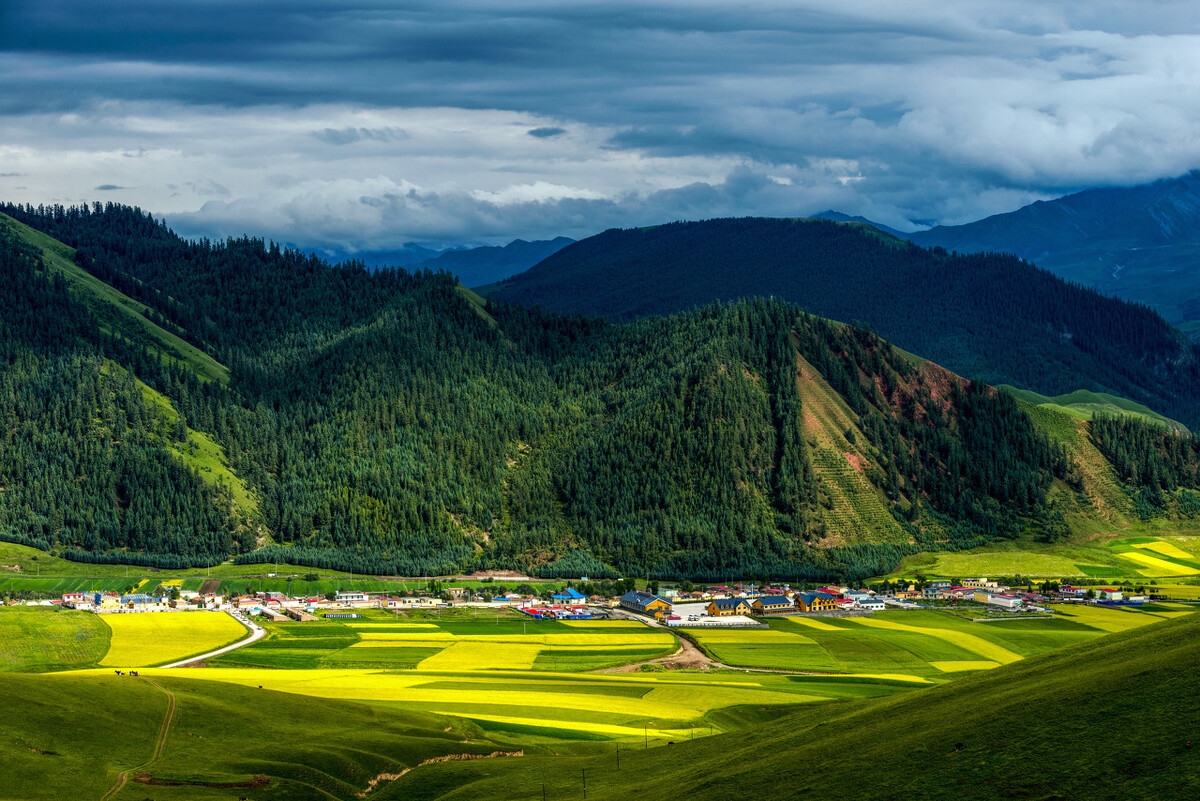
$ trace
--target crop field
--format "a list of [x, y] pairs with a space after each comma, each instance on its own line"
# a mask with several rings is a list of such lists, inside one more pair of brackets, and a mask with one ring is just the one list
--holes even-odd
[[786, 617], [770, 619], [771, 630], [732, 630], [684, 629], [704, 648], [725, 665], [862, 675], [888, 675], [938, 681], [950, 674], [989, 669], [1057, 648], [1190, 613], [1193, 608], [1183, 604], [1155, 604], [1144, 610], [1082, 606], [1063, 607], [1054, 617], [1018, 618], [977, 623], [936, 611], [883, 612], [869, 617], [843, 618]]
[[[657, 673], [611, 674], [564, 674], [499, 671], [484, 674], [477, 671], [417, 671], [403, 672], [342, 669], [303, 669], [287, 670], [228, 668], [219, 670], [149, 669], [139, 671], [143, 677], [185, 677], [324, 699], [354, 701], [381, 708], [449, 716], [474, 721], [494, 735], [511, 738], [542, 738], [589, 741], [662, 741], [718, 732], [735, 725], [733, 717], [711, 718], [710, 713], [732, 707], [776, 708], [836, 699], [862, 698], [893, 694], [920, 685], [914, 682], [876, 681], [837, 682], [819, 678], [733, 673], [689, 674]], [[95, 675], [85, 671], [71, 675]]]
[[103, 666], [124, 667], [140, 667], [171, 662], [218, 648], [236, 641], [248, 634], [247, 629], [227, 614], [218, 612], [191, 612], [183, 613], [164, 612], [160, 613], [108, 614], [99, 617], [112, 631], [110, 649], [99, 664]]
[[91, 613], [35, 607], [0, 607], [0, 672], [37, 672], [90, 667], [99, 663], [109, 649], [110, 631], [97, 616]]
[[302, 668], [381, 668], [438, 671], [491, 670], [580, 671], [611, 667], [671, 654], [678, 645], [670, 634], [634, 621], [537, 621], [509, 615], [486, 615], [480, 618], [465, 614], [414, 619], [368, 613], [362, 620], [268, 623], [269, 638], [216, 659], [215, 665]]

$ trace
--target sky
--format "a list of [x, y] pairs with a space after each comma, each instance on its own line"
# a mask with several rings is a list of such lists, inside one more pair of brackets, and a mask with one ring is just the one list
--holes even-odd
[[255, 235], [298, 247], [344, 253], [393, 249], [411, 241], [434, 247], [588, 235], [610, 228], [725, 216], [801, 216], [832, 208], [904, 229], [966, 222], [1088, 187], [1140, 184], [1200, 168], [1200, 2], [991, 0], [709, 3], [703, 0], [438, 2], [359, 0], [0, 0], [0, 200], [35, 203], [121, 202], [151, 211], [185, 236]]

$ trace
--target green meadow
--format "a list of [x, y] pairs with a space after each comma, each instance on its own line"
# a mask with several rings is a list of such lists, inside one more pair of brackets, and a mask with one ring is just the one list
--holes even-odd
[[1063, 607], [1053, 617], [1041, 616], [977, 622], [937, 611], [889, 611], [859, 618], [785, 617], [768, 619], [771, 630], [691, 628], [684, 631], [712, 656], [726, 665], [796, 671], [831, 672], [873, 676], [906, 676], [938, 682], [964, 672], [994, 668], [1044, 652], [1192, 612], [1190, 605], [1161, 604], [1144, 611], [1129, 608]]

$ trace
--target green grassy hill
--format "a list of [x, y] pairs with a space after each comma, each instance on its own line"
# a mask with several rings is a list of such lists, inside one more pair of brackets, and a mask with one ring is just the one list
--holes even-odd
[[1200, 755], [1200, 735], [1193, 723], [1200, 710], [1200, 674], [1190, 668], [1200, 662], [1200, 617], [1188, 617], [1045, 654], [924, 691], [885, 698], [800, 709], [733, 734], [646, 751], [623, 751], [619, 770], [614, 755], [576, 759], [534, 757], [507, 763], [467, 763], [432, 766], [397, 782], [383, 798], [430, 799], [539, 799], [545, 784], [547, 799], [581, 798], [583, 772], [587, 771], [588, 799], [626, 799], [631, 796], [718, 799], [749, 797], [863, 797], [875, 799], [952, 798], [1090, 799], [1120, 801], [1132, 798], [1193, 798], [1200, 792]]

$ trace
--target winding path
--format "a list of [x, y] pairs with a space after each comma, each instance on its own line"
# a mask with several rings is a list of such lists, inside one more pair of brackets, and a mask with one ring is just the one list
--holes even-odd
[[147, 768], [159, 760], [162, 756], [172, 723], [177, 704], [177, 699], [174, 693], [166, 689], [152, 679], [147, 678], [142, 679], [167, 696], [168, 701], [166, 710], [156, 738], [151, 758], [141, 765], [122, 771], [118, 775], [117, 782], [102, 796], [101, 801], [109, 801], [117, 795], [127, 784], [130, 774]]
[[252, 623], [241, 616], [229, 613], [231, 616], [250, 631], [250, 636], [224, 647], [205, 653], [189, 657], [160, 667], [165, 668], [175, 668], [184, 667], [220, 655], [227, 653], [255, 642], [266, 636], [266, 631], [262, 627]]

